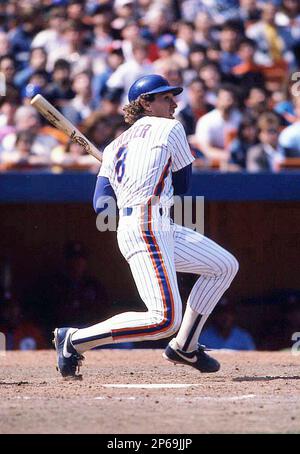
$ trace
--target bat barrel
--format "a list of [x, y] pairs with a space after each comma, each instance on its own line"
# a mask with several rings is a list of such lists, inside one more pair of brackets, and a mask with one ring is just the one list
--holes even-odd
[[55, 127], [65, 133], [72, 141], [76, 142], [82, 146], [85, 150], [85, 151], [93, 156], [101, 162], [102, 162], [102, 154], [70, 121], [66, 118], [50, 103], [40, 94], [38, 94], [33, 97], [31, 101], [31, 105], [35, 107], [41, 114], [45, 118]]

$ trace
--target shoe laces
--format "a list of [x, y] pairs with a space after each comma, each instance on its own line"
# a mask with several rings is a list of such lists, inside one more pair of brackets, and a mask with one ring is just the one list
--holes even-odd
[[203, 352], [207, 351], [211, 351], [212, 349], [205, 346], [207, 345], [199, 344], [198, 344], [197, 352], [198, 351], [203, 351]]

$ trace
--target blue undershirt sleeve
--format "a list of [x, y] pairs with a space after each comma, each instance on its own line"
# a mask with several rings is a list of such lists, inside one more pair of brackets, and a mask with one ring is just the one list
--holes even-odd
[[110, 184], [109, 180], [107, 177], [99, 176], [97, 179], [93, 200], [93, 206], [96, 213], [98, 214], [100, 213], [107, 208], [109, 201], [115, 200], [113, 201], [116, 202], [116, 196], [113, 189]]
[[188, 190], [190, 185], [190, 179], [192, 171], [192, 163], [176, 172], [172, 172], [172, 179], [174, 191], [174, 195], [181, 195], [185, 194]]

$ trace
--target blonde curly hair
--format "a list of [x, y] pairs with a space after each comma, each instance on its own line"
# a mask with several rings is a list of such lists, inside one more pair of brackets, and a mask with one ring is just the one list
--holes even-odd
[[148, 101], [153, 101], [155, 97], [154, 95], [143, 94], [136, 100], [131, 102], [123, 107], [124, 117], [125, 122], [131, 125], [135, 123], [136, 121], [144, 116], [145, 112], [145, 111], [143, 107], [140, 102], [141, 99]]

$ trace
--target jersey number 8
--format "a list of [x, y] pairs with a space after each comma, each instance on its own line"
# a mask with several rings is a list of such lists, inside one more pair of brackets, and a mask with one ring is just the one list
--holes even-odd
[[125, 161], [127, 154], [127, 150], [126, 146], [122, 146], [118, 151], [116, 156], [118, 160], [117, 161], [115, 167], [115, 171], [117, 176], [117, 180], [119, 184], [120, 183], [124, 175], [125, 169]]

